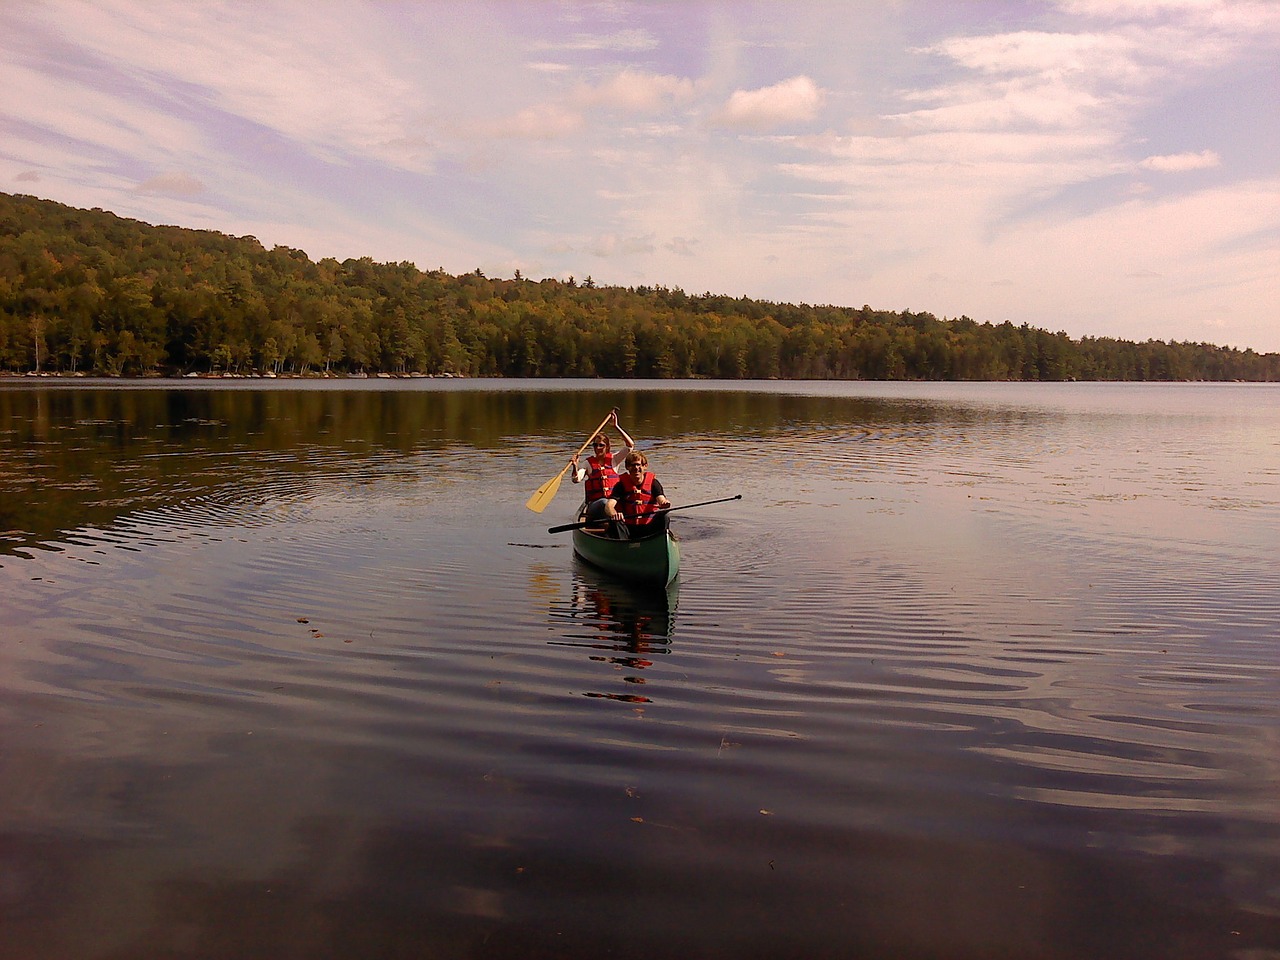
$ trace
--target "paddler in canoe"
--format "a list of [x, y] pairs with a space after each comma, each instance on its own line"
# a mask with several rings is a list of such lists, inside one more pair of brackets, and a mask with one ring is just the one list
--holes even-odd
[[609, 497], [598, 500], [584, 508], [577, 523], [549, 529], [549, 533], [571, 528], [575, 554], [588, 563], [635, 585], [669, 586], [678, 574], [680, 559], [679, 547], [667, 523], [671, 505], [655, 475], [649, 471], [647, 456], [633, 449], [624, 461], [627, 470], [614, 486]]
[[588, 457], [585, 467], [579, 467], [579, 454], [575, 453], [570, 461], [571, 481], [575, 484], [583, 484], [585, 505], [589, 507], [593, 503], [608, 497], [619, 479], [617, 468], [634, 448], [636, 443], [618, 423], [616, 408], [611, 413], [605, 424], [615, 426], [623, 439], [625, 449], [616, 453], [612, 451], [610, 438], [603, 428], [592, 439], [593, 454]]
[[664, 513], [673, 506], [666, 496], [661, 482], [648, 468], [648, 460], [643, 452], [632, 449], [626, 455], [624, 461], [626, 472], [620, 476], [604, 503], [602, 511], [593, 510], [590, 504], [587, 509], [586, 519], [595, 519], [591, 513], [603, 514], [603, 518], [610, 521], [610, 535], [621, 540], [644, 536], [664, 528], [668, 518]]

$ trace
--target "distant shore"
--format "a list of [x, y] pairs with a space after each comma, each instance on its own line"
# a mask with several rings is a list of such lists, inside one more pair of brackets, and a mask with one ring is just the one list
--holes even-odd
[[[478, 377], [452, 373], [394, 372], [354, 373], [311, 371], [305, 373], [289, 372], [217, 372], [155, 373], [142, 376], [60, 371], [22, 372], [0, 371], [0, 381], [55, 380], [78, 380], [132, 382], [147, 382], [193, 380], [289, 380], [310, 381], [428, 379], [460, 379], [498, 380], [511, 379], [500, 376]], [[812, 378], [823, 382], [977, 383], [1182, 383], [1269, 384], [1277, 381], [1258, 379], [1119, 379], [1099, 378], [1084, 380], [1073, 378], [1057, 381], [997, 379], [983, 380], [961, 380], [913, 378], [889, 381], [872, 378]], [[672, 379], [749, 383], [763, 379], [779, 381], [787, 378], [720, 378], [693, 377]], [[607, 380], [612, 378], [543, 377], [542, 380], [583, 379]], [[812, 382], [800, 377], [793, 382]]]
[[466, 379], [463, 374], [409, 372], [343, 373], [319, 371], [303, 373], [289, 372], [285, 373], [263, 372], [218, 372], [158, 373], [146, 376], [125, 376], [95, 373], [55, 371], [30, 371], [24, 372], [0, 371], [0, 379], [102, 379], [125, 380], [204, 379]]

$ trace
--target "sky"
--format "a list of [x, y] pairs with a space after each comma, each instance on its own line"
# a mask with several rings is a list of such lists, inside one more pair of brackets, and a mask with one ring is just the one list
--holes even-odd
[[304, 250], [312, 259], [360, 257], [500, 277], [593, 279], [598, 285], [653, 285], [782, 302], [922, 311], [1088, 336], [1194, 341], [1280, 352], [1280, 0], [824, 0], [639, 2], [371, 0], [0, 0], [0, 189], [158, 223], [220, 231]]

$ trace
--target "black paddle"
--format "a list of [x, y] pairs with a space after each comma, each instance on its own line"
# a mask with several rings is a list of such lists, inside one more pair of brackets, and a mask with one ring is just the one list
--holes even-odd
[[[676, 511], [742, 499], [742, 494], [731, 497], [723, 498], [680, 506], [671, 507], [664, 510], [655, 511], [652, 513], [668, 513]], [[607, 521], [600, 519], [548, 527], [548, 533], [559, 533], [601, 524]]]

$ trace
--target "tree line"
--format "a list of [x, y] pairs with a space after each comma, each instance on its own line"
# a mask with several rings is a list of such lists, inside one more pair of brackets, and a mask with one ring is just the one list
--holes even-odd
[[1280, 356], [1201, 343], [1081, 338], [1023, 325], [979, 323], [967, 317], [940, 319], [930, 313], [774, 302], [655, 286], [598, 286], [592, 281], [487, 277], [480, 271], [459, 275], [366, 258], [312, 261], [303, 251], [216, 232], [146, 224], [99, 209], [83, 210], [28, 196], [0, 194], [0, 371], [142, 376], [212, 373], [338, 374], [373, 373], [514, 377], [1040, 380], [1280, 380]]

